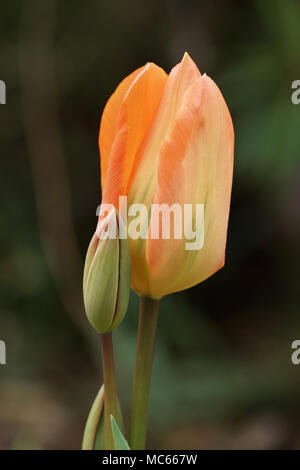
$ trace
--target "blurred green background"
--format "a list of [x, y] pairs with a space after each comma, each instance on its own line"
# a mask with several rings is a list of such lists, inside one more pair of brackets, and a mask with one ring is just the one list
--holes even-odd
[[[300, 3], [296, 0], [232, 1], [120, 1], [20, 1], [12, 0], [1, 4], [0, 24], [1, 78], [7, 84], [7, 104], [0, 106], [1, 173], [0, 178], [0, 227], [1, 253], [0, 276], [0, 338], [7, 344], [7, 365], [0, 366], [0, 447], [16, 449], [75, 449], [80, 447], [84, 423], [92, 401], [102, 381], [98, 340], [88, 324], [82, 306], [81, 281], [84, 255], [96, 224], [95, 210], [101, 199], [99, 161], [97, 142], [100, 117], [106, 101], [122, 78], [147, 61], [153, 61], [168, 71], [188, 51], [201, 70], [214, 78], [221, 89], [233, 116], [236, 138], [235, 169], [225, 269], [197, 287], [162, 299], [152, 384], [148, 448], [188, 449], [243, 448], [300, 448], [300, 368], [291, 363], [291, 342], [300, 337], [299, 295], [300, 177], [300, 107], [291, 103], [291, 82], [300, 78]], [[132, 381], [137, 321], [137, 297], [132, 294], [128, 315], [114, 336], [119, 391], [124, 412], [128, 417]]]

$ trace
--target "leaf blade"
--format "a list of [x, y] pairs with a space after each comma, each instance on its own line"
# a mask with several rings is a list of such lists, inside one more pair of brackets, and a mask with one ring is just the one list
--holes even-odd
[[118, 450], [131, 450], [117, 423], [114, 418], [113, 415], [110, 415], [113, 437], [115, 445], [115, 449]]

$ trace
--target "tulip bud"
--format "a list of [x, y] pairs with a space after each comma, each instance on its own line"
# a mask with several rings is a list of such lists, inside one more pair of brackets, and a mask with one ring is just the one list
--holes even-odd
[[[83, 287], [84, 301], [86, 313], [89, 321], [98, 333], [104, 334], [111, 331], [119, 325], [123, 319], [127, 310], [129, 298], [130, 284], [130, 263], [127, 239], [121, 239], [119, 236], [119, 225], [122, 221], [118, 213], [113, 208], [106, 218], [100, 222], [96, 231], [92, 238], [87, 252], [84, 271]], [[113, 235], [111, 228], [115, 228]]]

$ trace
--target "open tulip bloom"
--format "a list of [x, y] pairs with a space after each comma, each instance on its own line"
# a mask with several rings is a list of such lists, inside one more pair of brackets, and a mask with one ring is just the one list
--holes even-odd
[[148, 63], [131, 74], [122, 81], [106, 104], [101, 121], [99, 137], [102, 195], [98, 224], [87, 254], [84, 277], [84, 296], [87, 316], [101, 337], [104, 384], [101, 393], [102, 400], [95, 401], [87, 424], [84, 448], [97, 448], [96, 434], [103, 425], [104, 447], [108, 449], [121, 448], [115, 430], [121, 435], [122, 423], [116, 391], [111, 331], [122, 321], [127, 309], [130, 285], [140, 297], [140, 312], [129, 437], [129, 445], [134, 449], [143, 449], [145, 445], [151, 372], [159, 301], [165, 295], [191, 287], [203, 281], [224, 266], [233, 169], [234, 132], [230, 114], [219, 88], [206, 74], [202, 75], [186, 52], [182, 60], [168, 74], [154, 63]]

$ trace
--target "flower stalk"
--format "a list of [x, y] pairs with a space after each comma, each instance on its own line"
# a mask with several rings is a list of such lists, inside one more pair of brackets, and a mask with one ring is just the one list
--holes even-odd
[[159, 301], [148, 297], [140, 297], [140, 310], [137, 345], [136, 352], [136, 359], [133, 386], [132, 402], [130, 426], [129, 441], [131, 449], [140, 450], [145, 449], [149, 402], [151, 379], [152, 368], [156, 330], [159, 306]]
[[105, 446], [106, 450], [114, 450], [115, 448], [111, 424], [110, 415], [113, 415], [117, 421], [118, 409], [117, 394], [116, 387], [115, 370], [112, 337], [112, 332], [101, 335], [100, 333], [101, 352], [102, 356], [103, 376], [105, 392], [104, 397], [104, 414], [105, 436]]

